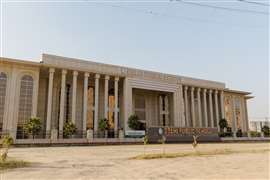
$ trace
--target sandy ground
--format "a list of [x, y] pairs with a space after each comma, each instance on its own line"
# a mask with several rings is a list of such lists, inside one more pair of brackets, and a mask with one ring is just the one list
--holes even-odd
[[[9, 156], [14, 158], [26, 160], [32, 162], [32, 167], [9, 170], [1, 172], [1, 180], [22, 179], [54, 180], [71, 179], [129, 179], [220, 179], [270, 179], [269, 152], [255, 153], [246, 153], [226, 155], [221, 155], [197, 157], [186, 157], [170, 159], [140, 160], [130, 160], [129, 158], [143, 153], [144, 146], [140, 145], [129, 145], [127, 146], [98, 146], [76, 147], [16, 148], [10, 150]], [[249, 149], [263, 149], [270, 148], [270, 143], [244, 143], [240, 144], [200, 144], [198, 150], [223, 149], [225, 148], [234, 150]], [[166, 146], [166, 152], [174, 152], [193, 151], [191, 144], [172, 144]], [[162, 153], [162, 145], [147, 145], [147, 153]]]

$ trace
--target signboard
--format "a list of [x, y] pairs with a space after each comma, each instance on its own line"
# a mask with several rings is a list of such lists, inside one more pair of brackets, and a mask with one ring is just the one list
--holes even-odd
[[147, 133], [149, 141], [150, 142], [158, 142], [163, 136], [166, 137], [166, 142], [192, 142], [193, 140], [193, 135], [199, 136], [198, 137], [198, 142], [216, 142], [220, 141], [220, 139], [218, 135], [218, 129], [216, 128], [188, 128], [170, 127], [150, 127], [147, 129]]

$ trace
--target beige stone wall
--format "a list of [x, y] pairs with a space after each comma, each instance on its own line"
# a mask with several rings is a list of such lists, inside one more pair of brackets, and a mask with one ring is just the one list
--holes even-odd
[[7, 86], [6, 97], [4, 113], [3, 128], [3, 130], [7, 130], [13, 134], [11, 135], [15, 138], [17, 126], [18, 114], [20, 91], [20, 82], [21, 78], [25, 75], [30, 75], [33, 79], [34, 81], [32, 103], [32, 110], [31, 115], [36, 117], [37, 113], [38, 94], [39, 82], [39, 67], [33, 65], [29, 65], [27, 66], [23, 64], [11, 63], [4, 61], [0, 61], [0, 72], [4, 72], [7, 76]]

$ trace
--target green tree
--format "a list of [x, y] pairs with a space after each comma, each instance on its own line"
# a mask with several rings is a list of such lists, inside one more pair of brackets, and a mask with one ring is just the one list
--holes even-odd
[[65, 122], [63, 132], [64, 137], [70, 138], [71, 136], [75, 134], [77, 129], [74, 123], [70, 121], [66, 121], [68, 122]]
[[28, 135], [32, 135], [33, 140], [37, 134], [38, 136], [38, 134], [40, 131], [42, 127], [41, 128], [41, 123], [40, 118], [36, 117], [31, 117], [24, 125], [23, 129], [25, 130]]
[[14, 142], [12, 137], [9, 135], [7, 135], [3, 137], [2, 142], [2, 146], [4, 149], [1, 153], [0, 160], [3, 162], [5, 162], [7, 158], [8, 154], [8, 151], [10, 147], [13, 143]]
[[130, 116], [128, 120], [128, 124], [129, 128], [130, 128], [134, 130], [141, 130], [141, 122], [139, 121], [139, 117], [136, 115], [134, 114]]

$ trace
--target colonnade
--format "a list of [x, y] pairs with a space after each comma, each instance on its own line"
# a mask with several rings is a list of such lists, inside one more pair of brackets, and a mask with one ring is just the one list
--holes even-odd
[[[66, 87], [66, 82], [67, 70], [63, 69], [61, 72], [61, 85], [60, 94], [59, 117], [59, 125], [58, 129], [59, 133], [59, 138], [63, 138], [64, 115]], [[55, 69], [50, 67], [49, 72], [48, 94], [47, 103], [47, 110], [46, 127], [47, 137], [50, 136], [51, 129], [52, 113], [53, 92], [53, 88]], [[88, 87], [89, 83], [88, 82], [90, 74], [89, 72], [84, 72], [83, 95], [83, 108], [82, 115], [83, 115], [82, 119], [83, 123], [82, 128], [83, 133], [86, 133], [87, 129], [87, 120], [88, 98]], [[95, 78], [95, 82], [94, 105], [94, 134], [97, 134], [98, 129], [99, 107], [99, 88], [101, 75], [96, 73], [94, 77]], [[76, 106], [77, 94], [77, 82], [79, 71], [72, 71], [72, 96], [71, 115], [71, 119], [72, 123], [76, 124], [76, 116], [77, 110]], [[114, 77], [114, 94], [115, 98], [114, 105], [114, 127], [115, 135], [117, 135], [118, 129], [118, 114], [119, 110], [118, 105], [118, 101], [119, 77]], [[105, 75], [104, 94], [104, 118], [108, 119], [108, 115], [109, 109], [108, 105], [109, 87], [109, 81], [111, 77], [109, 75]]]
[[223, 90], [202, 88], [190, 86], [184, 86], [184, 94], [183, 98], [184, 98], [185, 119], [185, 123], [187, 127], [213, 127], [211, 128], [217, 127], [219, 130], [219, 121], [221, 118], [225, 118], [224, 107], [223, 97], [224, 95]]

